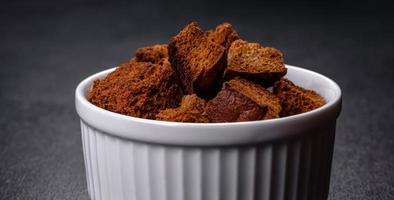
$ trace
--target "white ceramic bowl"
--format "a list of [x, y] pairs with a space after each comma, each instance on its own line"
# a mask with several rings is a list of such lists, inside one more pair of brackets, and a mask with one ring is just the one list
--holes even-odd
[[338, 85], [330, 79], [320, 74], [304, 69], [287, 65], [288, 69], [287, 77], [296, 84], [316, 91], [326, 99], [326, 105], [313, 111], [293, 116], [271, 120], [229, 123], [185, 123], [158, 121], [131, 117], [115, 113], [99, 108], [87, 101], [85, 97], [94, 80], [104, 77], [115, 68], [100, 72], [89, 77], [80, 83], [76, 90], [76, 109], [81, 119], [82, 136], [88, 191], [91, 198], [103, 200], [121, 200], [125, 199], [136, 200], [229, 200], [308, 199], [318, 200], [327, 198], [328, 194], [336, 121], [341, 109], [341, 91]]

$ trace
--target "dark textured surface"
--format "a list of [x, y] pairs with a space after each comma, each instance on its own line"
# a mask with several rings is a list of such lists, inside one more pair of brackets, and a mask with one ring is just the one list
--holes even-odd
[[391, 6], [368, 4], [354, 6], [337, 2], [333, 4], [316, 3], [308, 7], [306, 3], [289, 4], [282, 8], [278, 4], [254, 5], [225, 4], [169, 3], [161, 6], [145, 3], [107, 3], [95, 4], [87, 2], [43, 3], [33, 1], [25, 3], [1, 3], [0, 14], [0, 199], [88, 199], [85, 178], [78, 117], [74, 109], [74, 90], [78, 82], [90, 74], [127, 61], [137, 47], [157, 43], [164, 43], [190, 20], [197, 20], [206, 29], [224, 21], [230, 21], [244, 39], [279, 48], [285, 55], [286, 63], [306, 67], [331, 77], [341, 85], [344, 94], [343, 111], [338, 123], [329, 199], [394, 199], [394, 55], [394, 16]]

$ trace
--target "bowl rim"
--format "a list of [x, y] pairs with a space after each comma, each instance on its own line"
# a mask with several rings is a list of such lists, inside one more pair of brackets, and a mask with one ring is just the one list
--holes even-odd
[[[117, 67], [104, 70], [89, 76], [79, 83], [75, 91], [75, 104], [77, 112], [83, 122], [88, 124], [93, 127], [106, 133], [128, 139], [165, 144], [198, 145], [215, 145], [238, 144], [258, 142], [280, 138], [287, 136], [293, 135], [319, 125], [321, 120], [323, 122], [329, 120], [334, 123], [341, 110], [342, 94], [341, 89], [337, 83], [331, 79], [321, 74], [308, 69], [285, 64], [287, 68], [293, 70], [312, 75], [327, 82], [329, 86], [333, 89], [335, 96], [323, 106], [314, 110], [308, 112], [286, 117], [255, 121], [238, 122], [216, 123], [197, 123], [175, 122], [147, 119], [129, 116], [109, 111], [94, 105], [87, 100], [85, 94], [87, 88], [90, 88], [93, 81], [115, 70]], [[253, 132], [253, 134], [243, 137], [224, 138], [227, 132], [234, 132], [226, 136], [234, 136], [236, 131], [243, 131]], [[291, 131], [273, 131], [275, 128], [280, 129], [293, 128]], [[186, 134], [179, 132], [185, 132], [186, 128], [191, 130]], [[268, 129], [272, 133], [256, 133], [259, 132], [266, 132]], [[210, 137], [209, 133], [214, 134], [215, 137]], [[159, 134], [164, 130], [167, 134]], [[149, 132], [149, 127], [156, 127], [151, 129]], [[258, 134], [266, 136], [258, 137]], [[238, 133], [239, 136], [244, 133]], [[254, 140], [253, 135], [257, 137]], [[301, 126], [297, 128], [297, 124]], [[220, 138], [224, 139], [221, 142]]]

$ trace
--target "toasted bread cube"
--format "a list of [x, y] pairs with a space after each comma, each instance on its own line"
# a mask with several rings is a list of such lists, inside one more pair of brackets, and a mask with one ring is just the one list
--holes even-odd
[[196, 93], [203, 96], [211, 91], [218, 83], [224, 70], [226, 58], [225, 55], [225, 48], [218, 44], [209, 40], [203, 30], [194, 22], [189, 24], [174, 37], [171, 40], [168, 47], [169, 57], [170, 61], [176, 70], [180, 78], [185, 94], [191, 94]]
[[278, 118], [280, 115], [281, 110], [281, 106], [279, 98], [263, 87], [248, 80], [237, 77], [225, 83], [238, 91], [261, 106], [265, 106], [267, 107], [267, 111], [263, 119], [267, 119]]
[[283, 78], [275, 84], [273, 90], [275, 95], [280, 99], [282, 107], [281, 116], [286, 117], [284, 116], [289, 116], [298, 114], [310, 111], [319, 108], [325, 104], [324, 98], [314, 91], [305, 89], [301, 87], [297, 86], [289, 80]]
[[204, 113], [205, 105], [206, 105], [205, 100], [201, 99], [194, 94], [192, 95], [187, 95], [182, 98], [181, 104], [179, 107], [175, 108], [171, 108], [164, 110], [160, 111], [156, 116], [156, 119], [166, 121], [183, 122], [203, 123], [207, 123], [210, 121]]
[[175, 72], [168, 61], [163, 61], [162, 65], [156, 64], [149, 62], [135, 62], [123, 64], [105, 78], [101, 80], [96, 80], [93, 85], [87, 96], [89, 101], [97, 106], [110, 111], [131, 116], [151, 119], [155, 119], [156, 114], [163, 109], [177, 107], [183, 95], [182, 91], [177, 82], [177, 78]]
[[241, 40], [237, 40], [232, 43], [228, 52], [227, 63], [227, 67], [225, 73], [225, 79], [228, 80], [234, 77], [239, 76], [243, 78], [248, 79], [268, 87], [273, 85], [273, 83], [277, 81], [287, 73], [287, 70], [284, 64], [283, 55], [279, 50], [269, 47], [263, 47], [257, 43], [249, 43], [245, 41]]
[[223, 88], [216, 97], [208, 102], [206, 108], [206, 112], [212, 123], [213, 122], [224, 122], [245, 121], [249, 121], [266, 119], [277, 118], [279, 115], [281, 108], [279, 99], [263, 87], [247, 80], [239, 78], [235, 78], [227, 82], [225, 82]]
[[226, 22], [219, 25], [214, 29], [206, 32], [208, 39], [222, 46], [227, 49], [229, 48], [233, 41], [234, 42], [236, 40], [240, 39], [240, 38], [235, 30], [232, 26], [232, 25]]
[[138, 48], [135, 54], [135, 55], [131, 61], [132, 62], [150, 62], [155, 64], [159, 64], [163, 62], [164, 58], [168, 60], [168, 45], [166, 44], [157, 44], [155, 45], [150, 46], [139, 48]]

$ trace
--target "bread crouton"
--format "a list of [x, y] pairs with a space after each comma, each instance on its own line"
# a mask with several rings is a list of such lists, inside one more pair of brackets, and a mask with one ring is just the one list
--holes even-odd
[[279, 98], [263, 87], [250, 81], [237, 77], [232, 80], [225, 83], [246, 96], [261, 106], [265, 106], [267, 107], [267, 111], [263, 119], [267, 119], [278, 118], [280, 115], [281, 110], [281, 106]]
[[206, 108], [206, 112], [211, 122], [224, 122], [243, 121], [247, 121], [276, 118], [280, 116], [279, 115], [281, 108], [278, 97], [277, 98], [267, 90], [261, 86], [241, 78], [236, 78], [224, 83], [223, 89], [219, 92], [217, 96], [208, 102]]
[[231, 79], [236, 76], [239, 76], [243, 78], [248, 79], [263, 85], [264, 86], [272, 86], [273, 83], [277, 81], [287, 73], [287, 70], [284, 64], [283, 56], [281, 52], [275, 48], [267, 47], [263, 47], [257, 43], [249, 43], [245, 41], [241, 40], [237, 40], [232, 43], [228, 52], [227, 63], [227, 67], [225, 73], [225, 79], [227, 80]]
[[206, 34], [209, 40], [210, 40], [222, 46], [227, 49], [230, 47], [231, 43], [240, 38], [235, 30], [232, 26], [232, 25], [226, 22], [217, 26], [215, 29], [207, 31]]
[[289, 80], [283, 78], [274, 85], [273, 91], [276, 96], [280, 99], [282, 107], [281, 116], [286, 117], [284, 116], [289, 116], [298, 114], [310, 111], [319, 108], [325, 104], [324, 98], [317, 93], [311, 90], [307, 90], [301, 87], [297, 86]]
[[135, 54], [135, 58], [134, 56], [131, 62], [150, 62], [155, 64], [159, 64], [162, 63], [164, 59], [168, 59], [168, 48], [167, 44], [158, 44], [154, 45], [146, 47], [138, 48]]
[[158, 120], [168, 121], [181, 122], [186, 122], [203, 123], [207, 123], [210, 121], [204, 113], [205, 105], [205, 100], [201, 99], [194, 94], [192, 95], [187, 95], [183, 97], [180, 106], [176, 108], [171, 108], [164, 110], [160, 111], [156, 116], [157, 121]]
[[191, 94], [195, 93], [203, 95], [210, 92], [218, 83], [224, 70], [226, 58], [225, 53], [225, 48], [218, 44], [209, 40], [204, 32], [195, 21], [189, 24], [175, 36], [171, 40], [168, 47], [169, 59], [176, 70], [181, 81], [185, 94]]
[[136, 62], [123, 64], [105, 78], [101, 80], [96, 80], [93, 85], [87, 96], [89, 101], [97, 106], [110, 111], [131, 116], [151, 119], [155, 119], [156, 114], [163, 109], [177, 107], [183, 95], [181, 89], [177, 83], [177, 78], [175, 72], [168, 61], [164, 61], [162, 65], [156, 64], [149, 62]]

